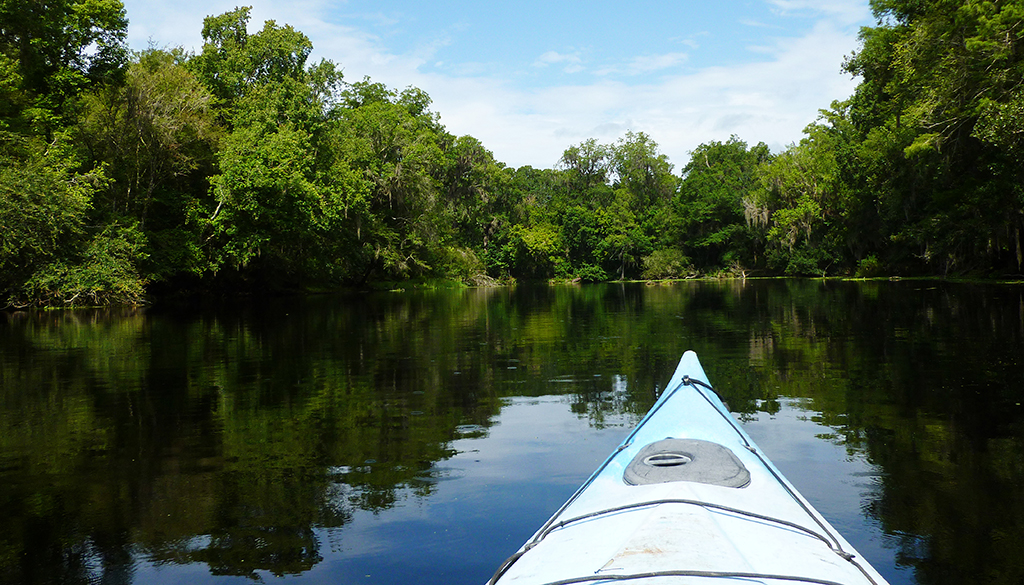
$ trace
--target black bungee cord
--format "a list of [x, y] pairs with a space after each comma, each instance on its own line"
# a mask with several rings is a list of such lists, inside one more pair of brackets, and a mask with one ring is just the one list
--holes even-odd
[[[515, 562], [538, 544], [551, 532], [573, 522], [611, 512], [663, 503], [693, 504], [768, 520], [799, 529], [823, 541], [836, 554], [856, 567], [872, 585], [878, 584], [861, 564], [857, 562], [854, 555], [844, 550], [838, 538], [795, 492], [758, 450], [751, 443], [734, 418], [720, 409], [704, 392], [697, 390], [698, 394], [718, 412], [736, 432], [746, 449], [755, 456], [790, 496], [833, 542], [813, 531], [790, 522], [753, 513], [717, 505], [686, 500], [669, 500], [645, 502], [592, 513], [582, 517], [569, 519], [556, 524], [555, 520], [566, 510], [622, 451], [632, 445], [634, 437], [648, 420], [683, 386], [704, 387], [721, 400], [716, 390], [707, 382], [684, 375], [680, 383], [671, 390], [668, 395], [661, 398], [619, 446], [551, 517], [523, 547], [504, 562], [486, 584], [493, 585], [504, 575]], [[544, 585], [566, 585], [604, 580], [633, 580], [645, 578], [680, 576], [718, 578], [758, 578], [830, 585], [840, 585], [830, 581], [793, 576], [699, 571], [660, 571], [633, 575], [597, 575], [574, 578], [552, 582]]]

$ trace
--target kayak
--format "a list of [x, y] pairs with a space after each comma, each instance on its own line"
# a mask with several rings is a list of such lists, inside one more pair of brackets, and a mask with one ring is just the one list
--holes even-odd
[[695, 352], [686, 351], [665, 390], [642, 421], [578, 490], [514, 555], [501, 565], [488, 584], [568, 585], [578, 583], [612, 583], [622, 581], [655, 585], [745, 583], [813, 583], [827, 585], [882, 585], [887, 583], [773, 465], [737, 423], [709, 383]]

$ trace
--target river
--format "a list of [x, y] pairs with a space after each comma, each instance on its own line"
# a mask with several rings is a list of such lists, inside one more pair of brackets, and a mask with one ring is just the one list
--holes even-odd
[[121, 309], [0, 313], [0, 583], [211, 584], [246, 582], [480, 584], [574, 491], [652, 405], [684, 350], [696, 350], [711, 381], [750, 435], [796, 486], [892, 584], [1019, 584], [1024, 577], [1024, 348], [1024, 286], [926, 281], [842, 282], [794, 279], [410, 291]]

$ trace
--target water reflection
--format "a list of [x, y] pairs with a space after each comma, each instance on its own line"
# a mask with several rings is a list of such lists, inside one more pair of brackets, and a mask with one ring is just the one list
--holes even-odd
[[[1024, 579], [1015, 544], [1024, 533], [1024, 295], [1019, 287], [914, 283], [832, 283], [793, 280], [438, 291], [256, 302], [171, 309], [19, 313], [0, 315], [0, 527], [0, 581], [13, 583], [214, 581], [227, 576], [373, 582], [479, 582], [539, 525], [652, 404], [683, 349], [695, 349], [725, 399], [784, 470], [852, 539], [896, 583], [1017, 583]], [[827, 460], [841, 467], [849, 484], [830, 483]]]

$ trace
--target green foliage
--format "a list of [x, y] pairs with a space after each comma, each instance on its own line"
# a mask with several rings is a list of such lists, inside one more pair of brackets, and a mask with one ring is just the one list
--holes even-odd
[[86, 237], [85, 221], [94, 193], [107, 182], [103, 172], [77, 173], [74, 155], [67, 142], [61, 139], [52, 145], [4, 133], [0, 138], [0, 227], [0, 290], [5, 297], [24, 300], [24, 284], [44, 265], [73, 260]]
[[761, 187], [749, 201], [751, 223], [765, 231], [767, 262], [770, 268], [789, 274], [822, 275], [835, 264], [843, 261], [841, 221], [844, 185], [841, 180], [834, 145], [834, 137], [826, 127], [811, 126], [807, 137], [759, 168]]
[[602, 213], [596, 213], [582, 205], [577, 204], [569, 206], [563, 210], [559, 217], [562, 237], [566, 244], [569, 260], [574, 266], [591, 265], [600, 265], [605, 261], [606, 251], [600, 246], [606, 232]]
[[306, 34], [270, 20], [250, 35], [248, 7], [205, 18], [201, 54], [152, 48], [129, 57], [124, 45], [127, 20], [119, 0], [61, 0], [38, 12], [31, 3], [0, 3], [0, 128], [5, 199], [0, 207], [3, 224], [3, 293], [22, 302], [139, 300], [143, 286], [258, 289], [325, 287], [407, 279], [606, 279], [686, 277], [702, 273], [854, 274], [883, 270], [890, 273], [1019, 273], [1024, 265], [1024, 52], [1019, 49], [1024, 11], [1017, 3], [880, 0], [871, 3], [879, 24], [861, 31], [861, 47], [842, 66], [861, 81], [850, 99], [832, 104], [797, 144], [773, 155], [763, 143], [750, 147], [737, 137], [698, 145], [678, 176], [651, 136], [634, 131], [607, 145], [592, 139], [567, 147], [554, 169], [506, 169], [477, 138], [448, 134], [426, 93], [412, 86], [398, 91], [369, 78], [344, 84], [340, 68], [328, 61], [308, 63], [313, 47]]
[[[635, 203], [637, 195], [626, 189], [615, 189], [615, 198], [610, 206], [600, 210], [598, 216], [602, 226], [603, 238], [598, 245], [598, 252], [612, 264], [612, 269], [618, 276], [619, 281], [627, 278], [627, 271], [631, 271], [638, 263], [639, 258], [651, 251], [651, 237], [634, 212], [637, 207]], [[641, 212], [650, 210], [644, 207]]]
[[870, 278], [884, 275], [884, 266], [875, 255], [871, 255], [859, 261], [855, 275], [855, 276], [861, 278]]
[[452, 227], [452, 233], [447, 235], [461, 245], [487, 248], [497, 226], [507, 221], [510, 210], [507, 197], [503, 196], [508, 178], [506, 170], [478, 140], [470, 136], [462, 136], [452, 139], [442, 136], [438, 139], [444, 156], [440, 162], [442, 191], [439, 198], [439, 223]]
[[189, 62], [198, 76], [221, 102], [229, 118], [231, 109], [239, 99], [269, 83], [278, 82], [286, 78], [297, 79], [306, 75], [305, 64], [313, 45], [306, 36], [287, 25], [279, 26], [273, 21], [266, 21], [262, 30], [250, 36], [247, 29], [250, 7], [242, 7], [218, 16], [206, 17], [202, 32], [204, 43], [202, 52]]
[[276, 282], [279, 287], [300, 284], [308, 279], [335, 280], [345, 273], [345, 257], [338, 258], [338, 250], [352, 241], [341, 228], [350, 200], [363, 192], [331, 137], [331, 107], [341, 75], [328, 61], [307, 68], [306, 60], [312, 47], [307, 37], [291, 28], [268, 21], [260, 32], [247, 34], [248, 8], [244, 8], [205, 20], [203, 53], [189, 63], [198, 76], [221, 101], [222, 118], [228, 121], [231, 130], [221, 142], [217, 157], [218, 173], [210, 177], [211, 197], [199, 200], [195, 223], [204, 240], [205, 264], [215, 272], [223, 270], [260, 282]]
[[670, 248], [656, 250], [642, 259], [643, 267], [642, 278], [651, 280], [666, 279], [678, 279], [696, 276], [696, 271], [691, 260], [681, 250]]
[[633, 197], [633, 211], [641, 212], [659, 207], [669, 201], [676, 192], [678, 180], [672, 173], [673, 166], [664, 154], [658, 153], [658, 144], [642, 132], [635, 133], [630, 131], [610, 149], [610, 168], [615, 177], [614, 186], [627, 190]]
[[589, 139], [578, 145], [567, 148], [560, 159], [559, 164], [566, 172], [566, 181], [570, 197], [578, 200], [591, 196], [592, 191], [606, 184], [610, 168], [612, 152], [610, 146], [600, 144], [594, 139]]
[[270, 129], [250, 126], [238, 128], [225, 139], [220, 155], [220, 173], [212, 179], [216, 196], [224, 205], [212, 222], [218, 233], [224, 236], [222, 250], [233, 267], [243, 267], [265, 253], [276, 261], [288, 264], [290, 252], [303, 253], [302, 239], [314, 226], [319, 210], [314, 207], [321, 200], [312, 179], [311, 162], [306, 155], [310, 147], [310, 136], [300, 128], [286, 126]]
[[663, 240], [666, 245], [679, 247], [694, 259], [697, 265], [707, 268], [722, 268], [731, 262], [753, 267], [758, 263], [755, 246], [756, 235], [751, 225], [758, 222], [751, 214], [756, 190], [759, 186], [757, 174], [760, 165], [768, 163], [771, 157], [767, 146], [762, 143], [749, 149], [745, 143], [733, 135], [726, 143], [712, 142], [700, 145], [692, 152], [690, 161], [684, 168], [678, 196], [672, 205]]
[[340, 120], [335, 128], [342, 151], [341, 156], [354, 169], [366, 188], [352, 191], [355, 198], [348, 202], [350, 223], [355, 229], [358, 251], [354, 259], [364, 280], [375, 272], [387, 279], [400, 279], [426, 274], [430, 269], [429, 256], [443, 244], [437, 220], [444, 208], [439, 201], [439, 187], [435, 177], [444, 166], [444, 155], [430, 116], [417, 116], [391, 92], [382, 92], [380, 101], [365, 100], [358, 107], [340, 110]]
[[126, 60], [127, 52], [125, 45], [128, 21], [121, 0], [53, 0], [41, 5], [36, 2], [7, 1], [0, 3], [0, 52], [4, 57], [0, 62], [5, 93], [17, 95], [21, 103], [13, 107], [7, 104], [10, 125], [16, 130], [47, 135], [73, 119], [73, 104], [78, 94], [91, 85], [117, 78]]
[[0, 164], [0, 222], [5, 228], [0, 235], [0, 287], [7, 303], [18, 306], [35, 305], [71, 306], [121, 303], [136, 304], [142, 301], [146, 279], [140, 276], [138, 267], [145, 259], [145, 237], [136, 225], [122, 227], [111, 223], [90, 236], [86, 221], [94, 194], [110, 183], [101, 170], [83, 174], [74, 170], [74, 158], [66, 141], [45, 145], [32, 141], [4, 144], [7, 155]]
[[583, 264], [576, 269], [574, 273], [574, 280], [590, 283], [602, 282], [608, 280], [608, 275], [601, 267], [589, 264]]
[[602, 145], [592, 139], [566, 149], [559, 163], [560, 170], [541, 173], [527, 167], [513, 174], [510, 184], [511, 189], [522, 189], [513, 196], [519, 200], [517, 216], [526, 231], [515, 231], [519, 240], [543, 226], [542, 233], [557, 233], [558, 237], [542, 240], [559, 244], [545, 247], [510, 245], [515, 252], [503, 255], [499, 267], [520, 278], [577, 278], [591, 281], [602, 275], [616, 275], [620, 280], [634, 274], [641, 256], [649, 252], [653, 244], [654, 219], [675, 191], [677, 181], [665, 156], [658, 153], [656, 143], [643, 133], [629, 134], [613, 145]]
[[0, 52], [0, 132], [6, 132], [24, 124], [24, 120], [19, 120], [20, 115], [28, 105], [28, 98], [23, 89], [23, 79], [18, 70], [18, 61]]
[[[862, 32], [863, 49], [846, 62], [846, 69], [864, 78], [849, 104], [848, 117], [861, 137], [854, 137], [854, 147], [876, 143], [881, 135], [895, 138], [900, 150], [884, 148], [877, 160], [892, 170], [888, 174], [864, 175], [854, 178], [863, 198], [871, 197], [871, 191], [883, 194], [879, 208], [882, 240], [888, 239], [887, 254], [904, 266], [932, 271], [1021, 270], [1024, 260], [1021, 250], [1024, 207], [1019, 186], [1023, 178], [1020, 162], [1021, 119], [1013, 114], [1019, 109], [1019, 86], [1024, 77], [1020, 30], [1024, 19], [1024, 12], [1018, 2], [960, 2], [922, 3], [882, 0], [871, 3], [880, 25]], [[853, 166], [851, 176], [861, 170]]]
[[188, 189], [190, 175], [200, 169], [208, 171], [220, 132], [211, 111], [212, 96], [185, 67], [179, 64], [180, 54], [151, 49], [137, 55], [126, 71], [124, 83], [104, 87], [85, 96], [78, 125], [78, 135], [93, 157], [109, 165], [115, 184], [103, 202], [96, 205], [105, 215], [137, 217], [144, 226], [155, 199], [171, 188]]
[[472, 248], [443, 248], [435, 264], [438, 272], [448, 277], [456, 279], [463, 283], [472, 285], [487, 281], [486, 274], [486, 267], [484, 263]]
[[569, 277], [568, 264], [565, 259], [561, 233], [557, 226], [549, 223], [543, 223], [532, 226], [515, 225], [511, 228], [508, 245], [508, 264], [515, 268], [512, 276], [537, 279], [556, 277]]
[[149, 234], [145, 271], [155, 279], [165, 279], [181, 272], [198, 272], [204, 269], [195, 222], [189, 228], [192, 213], [202, 202], [207, 180], [214, 170], [214, 158], [222, 133], [212, 110], [213, 97], [181, 63], [182, 53], [151, 49], [136, 55], [126, 71], [124, 83], [107, 85], [83, 96], [80, 120], [74, 130], [78, 139], [94, 162], [105, 164], [112, 182], [95, 196], [93, 216], [100, 222], [117, 221], [121, 218], [130, 218]]
[[72, 265], [61, 260], [44, 266], [34, 273], [26, 284], [25, 295], [37, 304], [55, 306], [127, 304], [141, 304], [147, 282], [139, 273], [137, 266], [144, 260], [145, 237], [136, 225], [124, 226], [110, 224], [90, 240], [81, 259]]

